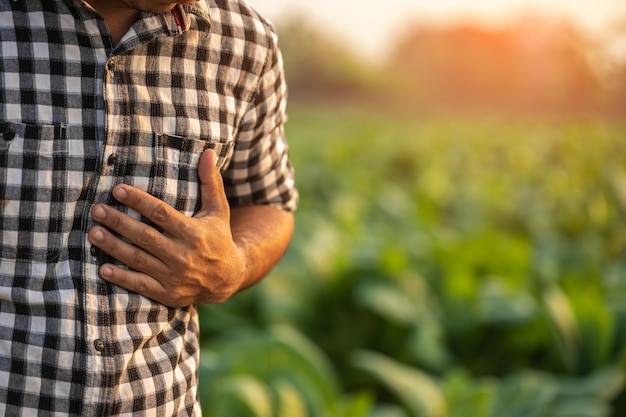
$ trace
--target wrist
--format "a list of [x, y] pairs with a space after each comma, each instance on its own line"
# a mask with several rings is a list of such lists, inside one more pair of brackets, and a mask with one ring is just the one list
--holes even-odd
[[234, 281], [236, 285], [234, 293], [238, 292], [245, 289], [251, 285], [251, 278], [253, 275], [254, 267], [253, 257], [250, 252], [250, 247], [246, 244], [245, 239], [235, 239], [234, 242], [236, 250], [237, 261], [234, 264], [238, 266], [233, 275]]

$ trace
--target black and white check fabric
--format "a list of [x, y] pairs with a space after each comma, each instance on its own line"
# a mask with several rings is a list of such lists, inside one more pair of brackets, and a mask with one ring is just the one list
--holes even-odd
[[298, 200], [283, 131], [285, 116], [285, 86], [273, 27], [239, 0], [201, 0], [164, 14], [144, 13], [118, 45], [113, 47], [103, 20], [81, 0], [0, 0], [0, 416], [197, 416], [198, 320], [196, 308], [171, 309], [99, 279], [97, 267], [107, 259], [87, 242], [86, 231], [93, 225], [88, 213], [94, 202], [112, 202], [111, 187], [122, 182], [142, 188], [190, 216], [198, 209], [197, 161], [202, 150], [215, 148], [231, 205], [268, 204], [293, 211]]

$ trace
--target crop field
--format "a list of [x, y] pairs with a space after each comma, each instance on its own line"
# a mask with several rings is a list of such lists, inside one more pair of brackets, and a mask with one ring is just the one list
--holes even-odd
[[200, 396], [205, 417], [619, 417], [626, 415], [626, 123], [591, 120], [505, 120], [486, 117], [414, 118], [363, 111], [319, 107], [291, 109], [287, 130], [301, 196], [295, 237], [285, 258], [263, 282], [222, 305], [200, 306], [202, 337]]

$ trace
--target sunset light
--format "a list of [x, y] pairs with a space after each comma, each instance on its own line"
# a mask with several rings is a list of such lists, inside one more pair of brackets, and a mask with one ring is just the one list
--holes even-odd
[[417, 1], [413, 0], [391, 0], [383, 2], [362, 2], [358, 0], [321, 0], [314, 2], [294, 2], [290, 0], [252, 0], [248, 2], [275, 22], [289, 15], [302, 15], [319, 25], [323, 29], [343, 38], [346, 43], [364, 55], [375, 60], [389, 52], [387, 47], [394, 37], [411, 21], [448, 24], [460, 21], [472, 21], [480, 24], [497, 25], [505, 24], [521, 15], [539, 15], [544, 17], [570, 20], [599, 35], [609, 36], [616, 26], [624, 27], [626, 19], [626, 2], [622, 0], [485, 0], [478, 1], [468, 0]]

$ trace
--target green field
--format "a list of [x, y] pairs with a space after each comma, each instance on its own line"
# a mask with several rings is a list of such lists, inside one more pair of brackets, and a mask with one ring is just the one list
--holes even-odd
[[295, 238], [285, 258], [265, 281], [223, 305], [201, 306], [202, 347], [201, 396], [205, 417], [620, 417], [626, 413], [626, 124], [602, 121], [504, 120], [485, 118], [416, 118], [384, 116], [374, 111], [292, 108], [287, 130], [301, 195]]

